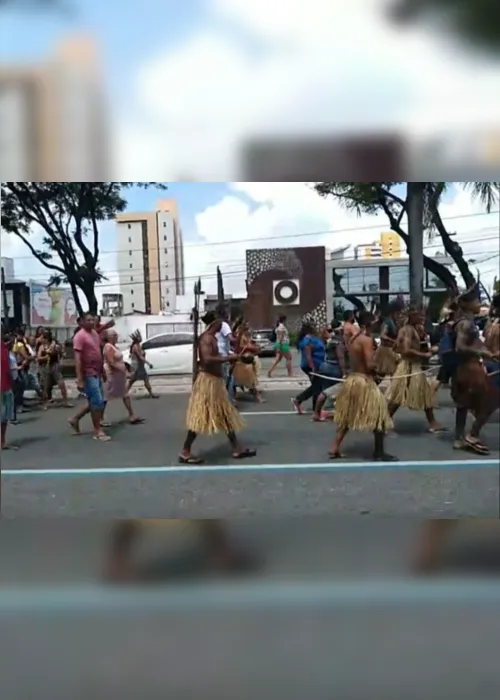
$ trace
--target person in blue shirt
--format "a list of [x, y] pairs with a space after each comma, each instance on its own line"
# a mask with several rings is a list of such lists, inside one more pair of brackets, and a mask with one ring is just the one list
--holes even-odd
[[312, 374], [319, 372], [320, 367], [325, 361], [325, 344], [312, 323], [306, 322], [302, 326], [297, 343], [297, 348], [300, 354], [301, 361], [300, 364], [302, 370], [310, 379], [310, 386], [296, 397], [292, 399], [292, 404], [295, 410], [298, 414], [302, 414], [302, 403], [311, 398], [314, 412], [317, 398], [321, 393], [323, 386], [322, 379]]

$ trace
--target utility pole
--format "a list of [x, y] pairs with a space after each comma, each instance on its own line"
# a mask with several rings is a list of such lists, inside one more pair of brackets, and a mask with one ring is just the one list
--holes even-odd
[[9, 330], [10, 324], [10, 309], [8, 305], [7, 290], [6, 291], [5, 271], [3, 265], [1, 268], [1, 276], [2, 298], [3, 313], [5, 324], [6, 330]]
[[408, 226], [409, 244], [408, 248], [409, 258], [410, 296], [410, 305], [417, 307], [423, 307], [424, 276], [424, 261], [423, 248], [424, 226], [423, 222], [424, 216], [424, 203], [425, 187], [426, 183], [422, 182], [407, 182], [407, 189], [408, 213]]

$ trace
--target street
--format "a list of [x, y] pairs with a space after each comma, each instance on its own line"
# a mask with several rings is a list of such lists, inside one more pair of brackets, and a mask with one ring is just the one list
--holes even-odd
[[[371, 463], [372, 435], [348, 434], [345, 444], [346, 461], [328, 462], [327, 453], [333, 433], [332, 423], [313, 424], [309, 415], [297, 416], [291, 411], [289, 391], [266, 392], [266, 403], [258, 405], [243, 399], [239, 402], [246, 427], [241, 440], [258, 451], [257, 459], [240, 462], [233, 460], [224, 436], [198, 439], [196, 449], [207, 462], [198, 468], [178, 465], [178, 454], [185, 437], [184, 420], [187, 395], [165, 395], [156, 400], [135, 397], [136, 412], [147, 420], [143, 425], [129, 426], [124, 420], [124, 408], [118, 401], [110, 405], [106, 417], [116, 424], [109, 431], [113, 441], [103, 444], [91, 439], [90, 422], [82, 422], [82, 436], [73, 436], [66, 422], [75, 409], [54, 408], [46, 412], [36, 411], [22, 416], [20, 425], [9, 428], [9, 439], [20, 446], [19, 451], [2, 453], [2, 513], [4, 517], [96, 516], [103, 517], [176, 518], [309, 515], [407, 515], [427, 517], [499, 517], [498, 414], [484, 430], [484, 438], [492, 450], [488, 460], [452, 450], [452, 433], [439, 437], [428, 434], [424, 416], [402, 410], [396, 417], [397, 436], [387, 438], [387, 449], [401, 460], [393, 465]], [[447, 392], [443, 392], [437, 415], [443, 425], [452, 428], [454, 417]]]

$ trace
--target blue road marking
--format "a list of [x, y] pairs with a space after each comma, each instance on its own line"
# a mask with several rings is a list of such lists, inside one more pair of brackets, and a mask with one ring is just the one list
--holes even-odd
[[91, 467], [54, 469], [50, 468], [36, 469], [2, 469], [2, 479], [10, 477], [27, 478], [54, 477], [58, 478], [98, 476], [131, 476], [144, 474], [156, 476], [163, 475], [230, 473], [302, 472], [325, 471], [347, 471], [390, 470], [399, 471], [422, 470], [478, 469], [500, 469], [500, 463], [498, 459], [470, 459], [472, 460], [426, 461], [402, 461], [394, 463], [372, 462], [339, 462], [333, 461], [321, 463], [281, 464], [254, 464], [248, 463], [221, 465], [192, 465], [112, 467]]

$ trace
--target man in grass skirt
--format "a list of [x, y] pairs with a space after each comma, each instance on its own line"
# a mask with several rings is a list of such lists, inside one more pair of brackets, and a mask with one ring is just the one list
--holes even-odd
[[368, 312], [361, 312], [359, 318], [360, 329], [352, 339], [349, 345], [349, 351], [351, 372], [342, 385], [337, 397], [336, 404], [335, 421], [337, 430], [334, 441], [329, 452], [330, 459], [341, 459], [340, 447], [349, 430], [368, 431], [374, 434], [374, 450], [373, 459], [377, 461], [392, 462], [398, 460], [394, 456], [387, 454], [384, 449], [384, 440], [387, 430], [393, 426], [384, 397], [375, 381], [376, 365], [374, 358], [374, 346], [370, 331], [374, 320], [372, 314]]
[[223, 320], [212, 312], [208, 312], [202, 319], [207, 326], [205, 332], [200, 336], [198, 344], [198, 354], [199, 360], [198, 373], [194, 383], [187, 411], [186, 422], [188, 433], [178, 461], [183, 464], [196, 465], [203, 463], [202, 459], [191, 454], [191, 448], [198, 434], [212, 435], [221, 432], [226, 434], [231, 445], [233, 458], [242, 459], [256, 456], [256, 451], [242, 447], [235, 434], [243, 427], [243, 422], [237, 410], [232, 403], [225, 384], [223, 372], [223, 364], [245, 360], [245, 356], [236, 354], [226, 356], [219, 354], [216, 335], [220, 330]]

